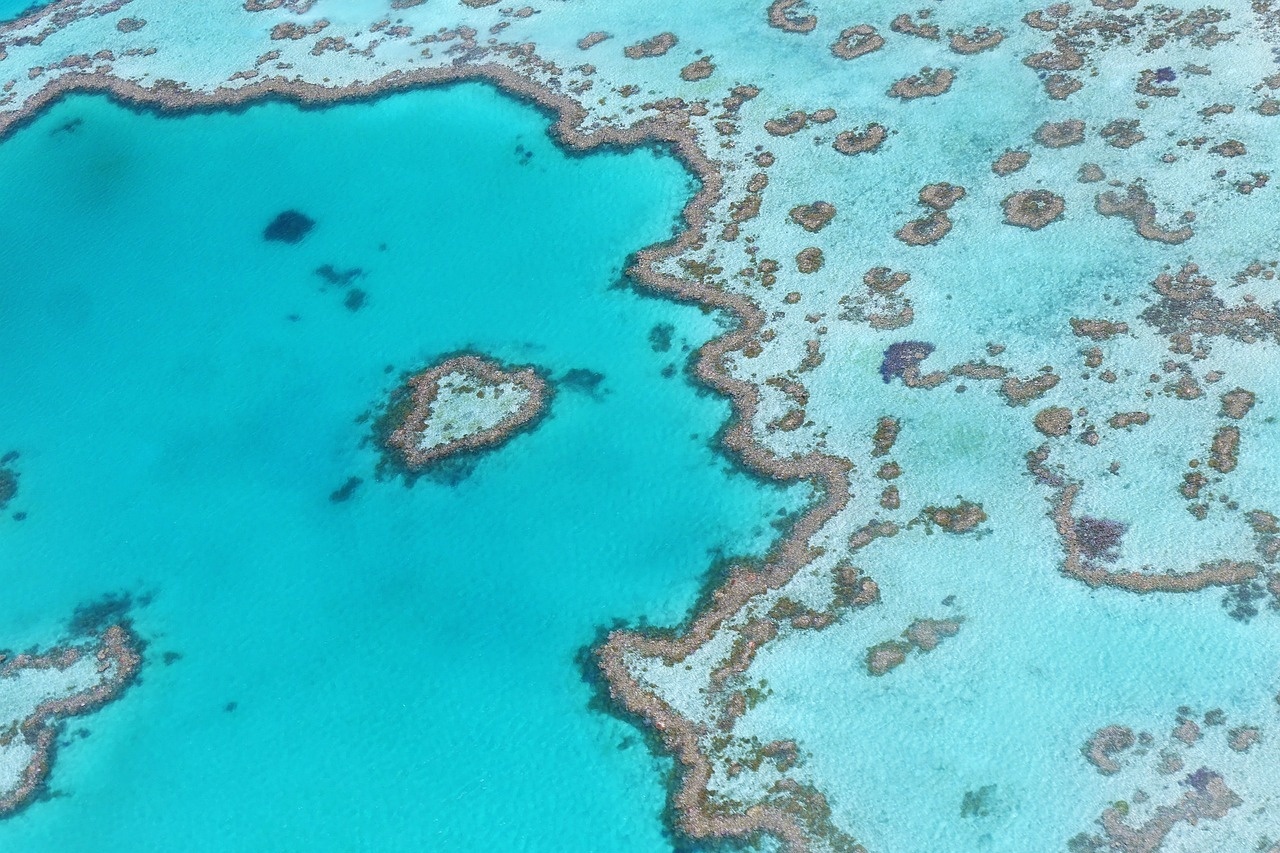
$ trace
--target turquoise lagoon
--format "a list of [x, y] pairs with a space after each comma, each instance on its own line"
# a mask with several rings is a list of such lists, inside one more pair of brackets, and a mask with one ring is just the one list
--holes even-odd
[[48, 4], [42, 3], [34, 3], [29, 0], [0, 0], [0, 23], [11, 20], [20, 16], [24, 13]]
[[[693, 184], [675, 160], [650, 151], [568, 158], [548, 140], [546, 115], [477, 84], [307, 112], [281, 103], [183, 119], [134, 114], [99, 97], [69, 98], [0, 145], [0, 223], [5, 275], [0, 291], [0, 451], [19, 450], [21, 520], [0, 519], [0, 639], [12, 648], [59, 640], [75, 607], [111, 592], [133, 595], [135, 625], [150, 647], [142, 682], [106, 710], [70, 725], [49, 786], [56, 796], [0, 824], [0, 851], [174, 851], [663, 850], [664, 760], [653, 757], [632, 727], [594, 709], [577, 656], [614, 619], [675, 624], [688, 613], [715, 553], [762, 554], [778, 533], [770, 522], [802, 506], [808, 490], [770, 488], [736, 472], [713, 445], [729, 407], [683, 381], [687, 349], [719, 332], [723, 319], [619, 287], [627, 254], [671, 234]], [[377, 481], [366, 414], [407, 370], [464, 347], [544, 367], [556, 378], [575, 368], [605, 375], [594, 393], [561, 383], [548, 419], [452, 480]], [[263, 242], [262, 227], [290, 207], [316, 219], [316, 229], [299, 245]], [[348, 286], [327, 285], [315, 269], [363, 270]], [[365, 480], [345, 503], [329, 497], [353, 475]], [[652, 327], [674, 327], [669, 351], [649, 339]], [[353, 287], [368, 293], [359, 311], [345, 305]]]

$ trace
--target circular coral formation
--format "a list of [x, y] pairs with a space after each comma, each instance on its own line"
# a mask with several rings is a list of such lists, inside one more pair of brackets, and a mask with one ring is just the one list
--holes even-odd
[[1239, 420], [1246, 416], [1255, 404], [1256, 398], [1254, 393], [1243, 388], [1237, 387], [1221, 395], [1221, 416]]
[[1043, 146], [1050, 148], [1061, 148], [1081, 143], [1084, 139], [1085, 129], [1085, 121], [1078, 119], [1068, 119], [1060, 122], [1044, 122], [1036, 131], [1034, 135], [1035, 140]]
[[862, 132], [852, 130], [844, 131], [838, 134], [833, 143], [835, 151], [848, 156], [875, 151], [887, 139], [888, 131], [884, 126], [877, 123], [872, 123]]
[[1231, 158], [1245, 155], [1248, 152], [1246, 146], [1238, 140], [1231, 139], [1212, 147], [1209, 151], [1225, 158]]
[[903, 271], [893, 271], [890, 267], [872, 267], [864, 274], [863, 282], [870, 290], [883, 294], [893, 294], [910, 281], [911, 277], [910, 273]]
[[1003, 206], [1005, 223], [1033, 230], [1039, 230], [1062, 216], [1065, 209], [1065, 202], [1063, 198], [1047, 190], [1026, 190], [1014, 193], [1004, 199]]
[[[386, 416], [390, 430], [385, 439], [387, 449], [396, 452], [399, 463], [409, 472], [417, 472], [436, 462], [462, 452], [479, 450], [496, 446], [535, 420], [545, 411], [551, 391], [545, 380], [531, 368], [506, 369], [496, 361], [475, 354], [464, 354], [447, 359], [432, 367], [410, 377], [390, 405]], [[486, 406], [500, 413], [482, 427], [437, 436], [438, 442], [428, 444], [425, 440], [432, 425], [437, 401], [450, 377], [463, 376], [464, 381], [456, 386], [457, 396], [472, 394]], [[515, 407], [496, 404], [504, 386], [524, 394], [513, 398]]]
[[838, 58], [845, 60], [852, 60], [875, 51], [884, 46], [885, 40], [872, 25], [862, 24], [847, 28], [840, 33], [839, 37], [831, 46], [831, 53]]
[[951, 50], [962, 55], [971, 55], [995, 48], [1003, 41], [1005, 35], [1001, 31], [979, 26], [973, 30], [972, 34], [967, 34], [960, 32], [952, 32], [949, 37], [949, 45]]
[[895, 235], [902, 242], [915, 246], [922, 246], [934, 244], [943, 238], [952, 229], [952, 223], [948, 215], [942, 211], [936, 211], [926, 217], [910, 221], [897, 231]]
[[1132, 729], [1123, 726], [1111, 725], [1099, 729], [1092, 735], [1083, 748], [1083, 753], [1102, 775], [1110, 775], [1119, 772], [1121, 768], [1114, 756], [1129, 749], [1135, 745], [1136, 739]]
[[805, 274], [811, 274], [821, 269], [824, 264], [824, 255], [821, 249], [817, 247], [808, 247], [800, 251], [796, 256], [796, 265], [799, 272]]
[[1066, 435], [1070, 432], [1072, 423], [1072, 413], [1069, 408], [1058, 406], [1054, 406], [1043, 409], [1036, 414], [1033, 421], [1036, 429], [1043, 434], [1050, 437], [1061, 437]]
[[875, 676], [882, 676], [904, 663], [911, 647], [908, 643], [900, 641], [886, 641], [870, 648], [867, 653], [865, 663], [868, 674]]
[[681, 68], [680, 77], [687, 82], [695, 82], [708, 78], [714, 73], [715, 67], [710, 57], [703, 57]]
[[787, 136], [798, 132], [807, 126], [809, 119], [809, 114], [802, 110], [796, 110], [782, 117], [769, 120], [765, 122], [764, 127], [767, 132], [774, 136]]
[[1124, 149], [1131, 147], [1146, 138], [1144, 134], [1138, 130], [1140, 121], [1136, 119], [1116, 119], [1106, 124], [1099, 132], [1099, 135], [1114, 147]]
[[1051, 99], [1058, 100], [1064, 100], [1084, 86], [1080, 80], [1061, 73], [1055, 73], [1047, 76], [1044, 80], [1044, 88]]
[[785, 32], [804, 34], [811, 32], [817, 25], [818, 21], [816, 15], [799, 15], [795, 13], [798, 8], [805, 6], [805, 0], [774, 0], [767, 9], [767, 19], [770, 26]]
[[1078, 174], [1078, 179], [1080, 183], [1095, 183], [1105, 180], [1106, 176], [1105, 173], [1100, 166], [1094, 163], [1085, 163], [1080, 168]]
[[953, 83], [956, 75], [954, 70], [945, 68], [937, 69], [925, 67], [918, 74], [905, 77], [895, 82], [888, 91], [889, 96], [906, 100], [938, 96], [948, 91]]
[[827, 225], [836, 214], [836, 208], [831, 204], [825, 201], [818, 201], [808, 205], [799, 205], [791, 209], [789, 214], [792, 221], [799, 225], [809, 232], [818, 232]]
[[1024, 150], [1015, 150], [1011, 149], [1005, 151], [991, 166], [992, 172], [998, 176], [1003, 177], [1021, 170], [1026, 167], [1031, 158], [1030, 153]]
[[1174, 97], [1180, 94], [1180, 88], [1172, 85], [1161, 85], [1166, 79], [1159, 70], [1146, 69], [1141, 72], [1135, 85], [1135, 92], [1152, 97]]
[[[908, 13], [898, 14], [891, 22], [890, 27], [893, 31], [903, 34], [912, 35], [922, 38], [932, 40], [939, 38], [940, 30], [936, 25], [926, 23], [922, 24], [917, 24]], [[928, 17], [928, 10], [920, 13], [922, 19]]]
[[938, 211], [948, 210], [958, 201], [966, 195], [966, 191], [964, 187], [944, 182], [926, 185], [919, 191], [918, 198], [921, 203]]

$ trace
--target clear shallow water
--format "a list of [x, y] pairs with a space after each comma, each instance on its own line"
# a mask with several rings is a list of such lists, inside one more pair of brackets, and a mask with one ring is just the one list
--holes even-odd
[[28, 0], [0, 0], [0, 24], [19, 17], [25, 13], [49, 4], [46, 3], [32, 2]]
[[[14, 648], [56, 639], [75, 605], [112, 590], [155, 594], [134, 619], [151, 646], [142, 685], [84, 723], [91, 736], [60, 752], [51, 787], [62, 795], [0, 825], [0, 849], [34, 851], [308, 850], [662, 850], [663, 767], [624, 724], [593, 711], [574, 656], [613, 618], [676, 623], [689, 609], [712, 552], [761, 553], [774, 536], [768, 518], [801, 505], [803, 491], [770, 489], [732, 471], [710, 444], [729, 407], [681, 380], [682, 342], [694, 344], [717, 332], [716, 318], [616, 287], [625, 254], [669, 234], [691, 185], [675, 161], [647, 152], [568, 159], [551, 145], [543, 115], [481, 86], [460, 86], [312, 113], [270, 104], [243, 113], [168, 119], [135, 115], [96, 97], [68, 100], [0, 146], [0, 228], [6, 282], [0, 289], [0, 446], [21, 451], [20, 521], [0, 520], [0, 638]], [[511, 361], [604, 373], [601, 399], [562, 387], [542, 425], [487, 457], [460, 484], [377, 482], [359, 415], [386, 395], [398, 373], [468, 345]], [[312, 270], [323, 264], [364, 270], [365, 307], [352, 313]], [[297, 247], [262, 242], [261, 228], [287, 207], [315, 217], [317, 228]], [[673, 349], [655, 353], [648, 332], [657, 323], [675, 325]], [[348, 503], [331, 503], [328, 495], [353, 474], [367, 479]]]

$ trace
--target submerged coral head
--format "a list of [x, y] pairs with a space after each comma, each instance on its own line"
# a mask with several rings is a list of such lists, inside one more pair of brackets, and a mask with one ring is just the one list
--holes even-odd
[[1199, 769], [1185, 777], [1182, 781], [1183, 784], [1201, 793], [1205, 792], [1214, 778], [1221, 778], [1219, 774], [1206, 767], [1200, 767]]
[[264, 240], [295, 244], [301, 241], [312, 229], [316, 224], [314, 220], [302, 213], [295, 210], [288, 210], [278, 214], [264, 230], [263, 235]]
[[908, 369], [915, 367], [934, 351], [934, 345], [921, 341], [902, 341], [891, 344], [884, 352], [882, 362], [880, 366], [880, 373], [884, 382], [889, 384], [893, 377], [902, 377]]
[[1113, 562], [1118, 559], [1120, 546], [1128, 526], [1121, 522], [1087, 516], [1083, 516], [1076, 520], [1074, 527], [1081, 552], [1090, 559]]

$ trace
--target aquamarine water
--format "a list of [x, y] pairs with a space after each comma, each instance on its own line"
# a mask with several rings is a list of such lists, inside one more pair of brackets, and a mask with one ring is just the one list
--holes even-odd
[[[792, 9], [819, 19], [808, 35], [769, 27], [763, 0], [664, 6], [651, 0], [544, 3], [535, 15], [440, 0], [390, 12], [387, 0], [323, 0], [312, 9], [247, 12], [241, 0], [135, 0], [8, 49], [1, 123], [64, 74], [67, 56], [109, 48], [117, 81], [179, 80], [211, 98], [276, 71], [331, 88], [397, 71], [496, 63], [528, 81], [575, 95], [590, 126], [624, 128], [678, 97], [725, 184], [703, 241], [663, 266], [755, 300], [767, 319], [757, 343], [727, 357], [727, 372], [762, 389], [753, 437], [779, 453], [833, 452], [852, 463], [849, 505], [812, 537], [813, 559], [783, 588], [743, 604], [698, 652], [668, 667], [634, 655], [626, 669], [707, 733], [700, 744], [715, 766], [708, 802], [736, 811], [779, 797], [778, 774], [822, 792], [835, 824], [877, 853], [1100, 853], [1127, 845], [1068, 841], [1121, 800], [1133, 826], [1196, 786], [1199, 766], [1221, 771], [1243, 804], [1170, 834], [1163, 853], [1271, 853], [1280, 815], [1279, 588], [1268, 553], [1256, 586], [1143, 596], [1067, 578], [1045, 486], [1029, 476], [1024, 453], [1047, 441], [1064, 476], [1084, 482], [1074, 513], [1128, 523], [1115, 568], [1150, 574], [1224, 556], [1256, 559], [1247, 510], [1278, 510], [1280, 399], [1270, 338], [1251, 345], [1212, 333], [1186, 347], [1152, 325], [1145, 309], [1169, 310], [1152, 281], [1194, 261], [1232, 306], [1251, 299], [1277, 320], [1275, 216], [1278, 27], [1263, 3], [1227, 0], [1228, 17], [1097, 0], [1022, 19], [1044, 3], [948, 2], [917, 12], [941, 37], [905, 34], [893, 8], [868, 0], [815, 0]], [[0, 453], [20, 449], [21, 495], [0, 523], [0, 644], [51, 643], [77, 605], [113, 590], [133, 594], [137, 628], [151, 643], [144, 682], [108, 710], [70, 725], [47, 801], [0, 827], [0, 850], [670, 850], [659, 815], [670, 764], [649, 754], [637, 729], [595, 711], [578, 656], [615, 619], [673, 625], [686, 617], [715, 552], [760, 553], [803, 493], [765, 490], [731, 471], [709, 446], [728, 409], [680, 378], [690, 347], [720, 330], [721, 319], [616, 288], [627, 253], [671, 233], [691, 186], [673, 162], [649, 152], [567, 159], [544, 138], [547, 118], [478, 87], [314, 112], [274, 105], [229, 115], [157, 120], [86, 98], [64, 104], [0, 146], [0, 343]], [[463, 348], [542, 366], [560, 387], [549, 419], [448, 481], [374, 482], [367, 414], [407, 371]], [[994, 381], [954, 380], [931, 391], [881, 381], [885, 348], [909, 338], [935, 346], [924, 370], [990, 358], [1020, 377], [1051, 369], [1061, 382], [1029, 405], [1009, 406]], [[881, 601], [816, 632], [772, 616], [781, 598], [827, 608], [834, 569], [846, 559], [878, 581]], [[1241, 428], [1239, 469], [1206, 485], [1198, 507], [1180, 485], [1208, 460], [1223, 393], [1236, 385], [1258, 395]], [[1098, 193], [1145, 185], [1165, 226], [1193, 220], [1194, 238], [1177, 246], [1141, 239], [1130, 222], [1097, 212]], [[868, 672], [867, 652], [920, 618], [961, 618], [959, 634], [880, 677]], [[873, 302], [862, 275], [873, 264], [910, 273], [911, 326], [881, 330], [848, 306]], [[894, 232], [922, 212], [918, 190], [941, 180], [964, 186], [949, 235], [933, 247], [906, 246]], [[1058, 48], [1060, 35], [1079, 39], [1081, 91], [1052, 99], [1033, 55]], [[1005, 223], [1005, 197], [1035, 187], [1063, 197], [1063, 218], [1035, 232]], [[1102, 776], [1080, 747], [1107, 723], [1153, 733]], [[887, 94], [894, 81], [928, 67], [957, 68], [950, 92], [907, 102]], [[300, 246], [262, 243], [261, 227], [290, 207], [319, 222]], [[981, 502], [988, 520], [963, 536], [920, 521], [962, 498]], [[722, 690], [713, 674], [767, 618], [780, 630]], [[883, 49], [847, 62], [829, 49], [845, 27], [866, 22], [886, 37]], [[876, 153], [837, 154], [834, 135], [875, 120], [891, 133]], [[983, 24], [1005, 33], [993, 50], [962, 57], [946, 36]], [[792, 221], [791, 209], [823, 199], [839, 212], [819, 234]], [[1086, 127], [1077, 145], [1041, 145], [1038, 127], [1072, 117]], [[1046, 405], [1073, 411], [1070, 435], [1042, 435], [1032, 418]], [[1123, 320], [1129, 331], [1091, 346], [1071, 320]], [[891, 517], [901, 533], [850, 553], [853, 530]], [[664, 56], [631, 60], [624, 49], [667, 29], [679, 36]], [[1170, 740], [1175, 713], [1200, 719], [1206, 736], [1195, 747]], [[903, 425], [891, 454], [868, 455], [882, 415]], [[796, 767], [760, 760], [759, 743], [794, 738]], [[997, 176], [991, 163], [1013, 147], [1031, 153], [1024, 170]], [[721, 736], [731, 691], [751, 691], [753, 705]], [[804, 131], [777, 137], [769, 120], [805, 109]], [[1230, 730], [1258, 725], [1262, 743], [1237, 754]], [[1140, 127], [1146, 139], [1117, 148], [1112, 122]], [[758, 215], [722, 232], [764, 182]], [[1200, 382], [1198, 400], [1172, 393], [1177, 373]], [[1151, 424], [1112, 427], [1110, 415], [1139, 409]], [[822, 249], [822, 270], [800, 273], [797, 254]], [[761, 87], [732, 117], [730, 87]], [[1149, 75], [1174, 81], [1180, 93], [1145, 94]], [[1166, 746], [1186, 761], [1182, 771], [1158, 771]], [[776, 283], [751, 272], [766, 258], [778, 264]], [[613, 37], [584, 51], [578, 40], [595, 29]], [[878, 500], [890, 476], [902, 504]], [[349, 502], [329, 497], [360, 476]]]
[[[0, 850], [11, 851], [656, 851], [671, 848], [660, 823], [667, 763], [652, 756], [631, 727], [595, 710], [576, 656], [614, 619], [674, 624], [688, 612], [714, 554], [761, 554], [776, 535], [768, 520], [799, 508], [807, 492], [766, 487], [734, 471], [712, 445], [729, 407], [683, 380], [686, 349], [718, 333], [720, 319], [628, 290], [620, 275], [627, 254], [672, 232], [692, 184], [674, 160], [649, 151], [568, 158], [549, 142], [545, 115], [476, 84], [309, 112], [278, 104], [179, 119], [134, 114], [101, 98], [68, 99], [0, 145], [0, 342], [0, 451], [20, 450], [22, 521], [0, 520], [0, 638], [14, 648], [51, 641], [77, 605], [114, 591], [151, 599], [132, 614], [149, 647], [142, 682], [106, 710], [69, 727], [91, 732], [59, 752], [49, 800], [0, 825]], [[467, 346], [553, 374], [584, 368], [606, 376], [595, 396], [561, 385], [545, 422], [481, 460], [461, 482], [377, 482], [363, 414], [387, 395], [400, 373]], [[261, 240], [263, 226], [288, 207], [310, 214], [318, 226], [296, 247]], [[364, 271], [347, 289], [326, 285], [313, 271], [323, 264]], [[671, 350], [654, 349], [651, 327], [674, 325]], [[353, 475], [365, 480], [347, 503], [329, 495]], [[359, 311], [343, 305], [351, 286], [368, 292]]]
[[0, 0], [0, 22], [7, 21], [20, 16], [24, 13], [46, 4], [35, 2], [31, 2], [31, 0]]

